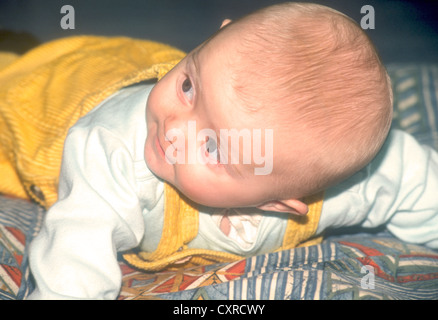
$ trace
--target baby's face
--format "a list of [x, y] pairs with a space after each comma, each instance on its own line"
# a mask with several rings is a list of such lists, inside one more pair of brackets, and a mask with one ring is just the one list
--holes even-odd
[[[170, 183], [195, 202], [212, 207], [232, 207], [255, 206], [272, 199], [273, 185], [276, 179], [272, 171], [275, 158], [274, 128], [267, 128], [263, 113], [249, 114], [242, 102], [237, 96], [230, 81], [233, 74], [232, 60], [241, 58], [236, 50], [239, 40], [234, 31], [224, 30], [210, 40], [193, 51], [155, 85], [149, 97], [146, 110], [148, 134], [145, 146], [145, 158], [148, 166], [156, 175]], [[233, 136], [238, 138], [239, 143], [232, 142]]]

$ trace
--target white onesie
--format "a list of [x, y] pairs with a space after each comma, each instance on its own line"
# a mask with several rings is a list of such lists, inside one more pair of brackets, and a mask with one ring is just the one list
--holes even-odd
[[[162, 232], [164, 205], [164, 186], [162, 181], [149, 171], [144, 160], [144, 145], [146, 137], [145, 105], [152, 85], [136, 85], [121, 90], [107, 99], [76, 123], [70, 130], [65, 144], [59, 184], [59, 200], [48, 210], [42, 230], [32, 243], [30, 249], [30, 264], [37, 286], [29, 299], [71, 299], [75, 298], [116, 299], [121, 285], [121, 273], [117, 260], [117, 252], [131, 249], [140, 245], [143, 250], [152, 251], [157, 247]], [[388, 229], [403, 240], [425, 244], [438, 248], [438, 156], [432, 149], [421, 147], [411, 136], [399, 131], [392, 131], [382, 150], [373, 162], [348, 180], [326, 191], [318, 233], [330, 227], [357, 225], [372, 227], [387, 224]], [[207, 208], [199, 216], [199, 233], [188, 247], [226, 251], [244, 256], [250, 256], [273, 251], [281, 246], [287, 222], [285, 214], [271, 213], [261, 216], [253, 216], [246, 209], [244, 215], [226, 215], [230, 222], [230, 230], [225, 234], [219, 227], [223, 214], [219, 209]]]

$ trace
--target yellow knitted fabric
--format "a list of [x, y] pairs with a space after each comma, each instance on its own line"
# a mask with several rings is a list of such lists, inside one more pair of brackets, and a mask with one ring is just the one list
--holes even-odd
[[[147, 271], [156, 271], [164, 269], [172, 269], [182, 267], [188, 267], [196, 265], [204, 265], [221, 262], [229, 262], [241, 260], [243, 257], [229, 253], [204, 249], [198, 249], [188, 248], [187, 244], [196, 237], [198, 231], [199, 213], [194, 204], [182, 196], [170, 185], [165, 184], [165, 206], [163, 230], [161, 239], [157, 248], [154, 252], [130, 252], [123, 255], [124, 259], [131, 265], [139, 269]], [[293, 248], [299, 246], [305, 246], [319, 243], [322, 239], [321, 237], [313, 238], [317, 228], [323, 203], [323, 193], [322, 193], [303, 199], [309, 205], [309, 213], [305, 216], [290, 216], [286, 229], [282, 247], [277, 251]]]
[[14, 61], [19, 58], [19, 55], [15, 53], [11, 52], [0, 52], [0, 70], [4, 68], [8, 65], [12, 63]]
[[64, 140], [70, 127], [81, 117], [106, 98], [121, 88], [140, 81], [163, 77], [185, 54], [181, 51], [161, 43], [119, 37], [111, 38], [84, 36], [67, 38], [50, 42], [34, 49], [17, 59], [4, 54], [0, 55], [1, 63], [0, 78], [0, 192], [24, 198], [31, 198], [47, 208], [57, 200], [57, 187]]

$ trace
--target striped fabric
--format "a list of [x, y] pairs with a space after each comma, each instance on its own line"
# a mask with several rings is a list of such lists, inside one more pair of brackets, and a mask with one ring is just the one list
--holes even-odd
[[438, 65], [399, 65], [398, 64], [388, 66], [388, 72], [391, 78], [394, 92], [394, 112], [393, 127], [404, 130], [412, 134], [421, 142], [438, 149]]
[[25, 297], [33, 287], [30, 281], [30, 272], [28, 267], [27, 250], [29, 244], [32, 238], [36, 235], [40, 228], [43, 216], [44, 210], [39, 206], [24, 200], [0, 196], [0, 299], [21, 299]]
[[235, 263], [152, 274], [145, 274], [123, 266], [124, 282], [120, 298], [125, 299], [218, 300], [314, 300], [365, 299], [438, 299], [438, 253], [420, 246], [405, 244], [386, 233], [376, 235], [362, 234], [325, 240], [322, 244], [253, 257]]

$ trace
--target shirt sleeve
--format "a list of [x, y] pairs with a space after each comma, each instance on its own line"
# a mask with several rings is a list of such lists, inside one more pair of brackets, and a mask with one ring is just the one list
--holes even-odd
[[429, 147], [421, 145], [410, 135], [402, 131], [392, 130], [382, 149], [373, 161], [365, 168], [348, 180], [331, 189], [327, 192], [328, 200], [324, 205], [318, 232], [325, 228], [358, 225], [371, 228], [385, 225], [390, 232], [400, 239], [407, 242], [426, 245], [433, 248], [438, 248], [438, 153]]
[[88, 299], [116, 299], [121, 285], [121, 272], [117, 260], [117, 252], [138, 246], [144, 232], [144, 226], [140, 204], [135, 191], [136, 189], [133, 164], [130, 153], [123, 143], [104, 128], [98, 127], [88, 130], [73, 127], [66, 140], [59, 185], [59, 200], [48, 210], [42, 230], [32, 243], [30, 249], [30, 267], [36, 281], [36, 288], [28, 299]]

